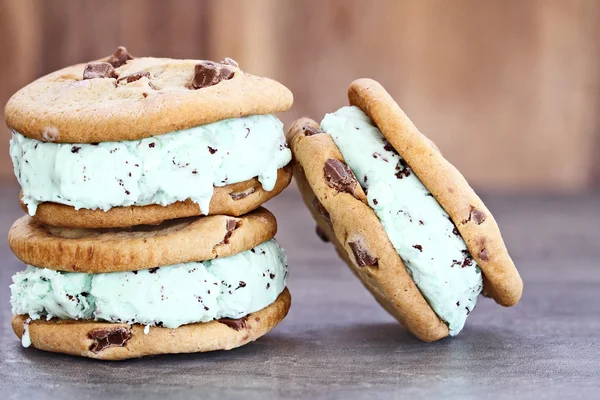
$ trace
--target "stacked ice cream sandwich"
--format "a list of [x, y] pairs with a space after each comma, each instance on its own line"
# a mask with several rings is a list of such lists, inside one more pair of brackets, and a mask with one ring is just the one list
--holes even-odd
[[10, 248], [28, 267], [14, 276], [11, 291], [14, 330], [26, 347], [102, 359], [122, 359], [156, 354], [209, 351], [239, 347], [267, 333], [287, 315], [291, 299], [286, 287], [287, 267], [284, 251], [273, 238], [277, 228], [276, 219], [260, 205], [281, 192], [291, 181], [290, 156], [281, 122], [272, 113], [288, 110], [294, 100], [290, 91], [276, 81], [247, 74], [230, 58], [219, 62], [132, 57], [123, 46], [111, 56], [95, 62], [71, 66], [41, 78], [17, 92], [6, 105], [6, 122], [13, 133], [10, 148], [15, 174], [21, 186], [21, 205], [28, 214], [16, 221], [9, 233]]

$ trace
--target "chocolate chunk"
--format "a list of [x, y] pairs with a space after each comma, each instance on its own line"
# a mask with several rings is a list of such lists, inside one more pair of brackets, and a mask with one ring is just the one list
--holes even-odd
[[213, 148], [209, 146], [207, 146], [210, 153], [211, 154], [215, 154], [218, 150]]
[[226, 57], [220, 61], [220, 64], [228, 65], [233, 66], [237, 68], [239, 68], [239, 64], [234, 60], [232, 58]]
[[236, 200], [236, 201], [244, 198], [248, 196], [256, 191], [256, 187], [252, 187], [240, 192], [231, 193], [229, 194], [232, 199], [232, 200]]
[[227, 325], [228, 327], [237, 331], [240, 331], [241, 329], [245, 329], [249, 327], [247, 324], [247, 315], [239, 319], [223, 318], [216, 320], [220, 323]]
[[456, 227], [454, 227], [452, 232], [453, 232], [454, 235], [459, 236], [460, 236], [460, 233]]
[[380, 153], [376, 152], [374, 152], [372, 156], [376, 159], [380, 159], [384, 161], [385, 162], [389, 162], [387, 158], [383, 157]]
[[316, 234], [323, 242], [327, 243], [329, 242], [329, 238], [327, 236], [325, 232], [321, 227], [317, 225], [316, 228]]
[[394, 175], [399, 179], [404, 179], [402, 178], [407, 177], [411, 174], [411, 170], [410, 168], [404, 159], [400, 159], [397, 166], [396, 167], [396, 171], [399, 171]]
[[489, 261], [489, 254], [488, 254], [486, 249], [484, 247], [479, 253], [479, 258], [484, 261]]
[[155, 268], [151, 268], [148, 270], [150, 274], [154, 274], [158, 271], [159, 267], [153, 267]]
[[222, 68], [219, 74], [220, 81], [221, 80], [227, 80], [231, 79], [234, 75], [234, 71], [233, 71], [228, 68]]
[[234, 290], [236, 290], [240, 288], [246, 287], [246, 283], [243, 281], [239, 281], [238, 287]]
[[124, 347], [128, 341], [132, 336], [130, 329], [118, 326], [120, 327], [101, 329], [96, 329], [88, 332], [88, 337], [94, 341], [90, 346], [89, 350], [95, 353], [102, 351], [107, 348], [114, 347]]
[[86, 65], [83, 74], [83, 79], [85, 80], [89, 79], [104, 78], [117, 78], [118, 75], [111, 64], [104, 62], [91, 62]]
[[303, 129], [305, 136], [310, 136], [322, 133], [324, 133], [324, 131], [319, 128], [315, 128], [308, 124], [304, 126]]
[[478, 225], [479, 225], [485, 221], [486, 217], [485, 213], [473, 207], [472, 206], [469, 219], [473, 221]]
[[119, 46], [115, 52], [107, 59], [107, 63], [111, 64], [114, 68], [117, 68], [123, 65], [129, 60], [133, 59], [133, 57], [128, 53], [126, 48], [123, 46]]
[[194, 75], [191, 86], [194, 89], [199, 89], [215, 85], [223, 80], [228, 80], [232, 78], [235, 73], [230, 69], [209, 61], [205, 61], [195, 66]]
[[71, 153], [78, 153], [81, 148], [80, 146], [73, 146], [71, 149]]
[[311, 206], [312, 206], [313, 210], [325, 219], [330, 222], [331, 221], [329, 212], [327, 210], [320, 202], [317, 197], [315, 197], [312, 202]]
[[398, 154], [394, 147], [388, 142], [386, 142], [386, 144], [384, 146], [384, 150], [391, 152], [395, 154]]
[[151, 78], [150, 72], [146, 71], [141, 71], [133, 74], [122, 77], [120, 77], [117, 81], [117, 82], [121, 82], [122, 80], [126, 80], [126, 83], [129, 83], [134, 82], [141, 79], [141, 78], [145, 77], [149, 79]]
[[367, 266], [378, 267], [378, 258], [371, 255], [364, 245], [363, 240], [357, 240], [349, 241], [348, 243], [355, 257], [356, 263], [359, 267], [363, 267]]
[[226, 223], [226, 230], [230, 232], [236, 229], [238, 224], [237, 220], [233, 219], [229, 219]]
[[414, 248], [420, 251], [421, 252], [423, 251], [422, 246], [417, 244], [418, 245], [413, 245], [413, 249]]
[[223, 240], [222, 240], [220, 244], [227, 244], [229, 243], [229, 239], [231, 236], [234, 230], [237, 229], [238, 223], [239, 222], [235, 219], [228, 219], [226, 222], [226, 233]]
[[324, 175], [327, 185], [341, 192], [349, 193], [356, 197], [355, 191], [358, 184], [357, 180], [352, 171], [346, 164], [336, 159], [331, 158], [326, 161], [324, 167]]

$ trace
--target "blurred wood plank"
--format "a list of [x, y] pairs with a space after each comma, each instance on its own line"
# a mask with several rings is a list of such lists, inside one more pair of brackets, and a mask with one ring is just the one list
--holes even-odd
[[347, 103], [345, 95], [348, 82], [359, 77], [372, 77], [382, 82], [421, 130], [434, 139], [445, 154], [476, 186], [500, 189], [557, 189], [578, 190], [590, 185], [593, 157], [590, 153], [599, 131], [600, 84], [598, 41], [600, 34], [600, 2], [547, 0], [518, 2], [491, 0], [478, 2], [477, 1], [389, 1], [386, 7], [373, 7], [374, 2], [354, 1], [329, 1], [317, 9], [295, 4], [283, 15], [279, 30], [292, 25], [296, 21], [303, 21], [302, 33], [282, 39], [282, 69], [296, 96], [293, 117], [307, 114], [317, 119]]
[[41, 57], [40, 49], [42, 34], [40, 27], [40, 15], [36, 10], [36, 0], [9, 1], [0, 0], [0, 52], [3, 56], [0, 63], [0, 117], [2, 121], [0, 125], [0, 167], [0, 181], [15, 181], [11, 160], [8, 155], [10, 132], [4, 123], [4, 106], [9, 97], [21, 87], [42, 72], [40, 67]]
[[[281, 117], [287, 123], [304, 114], [317, 119], [347, 103], [346, 90], [350, 81], [359, 77], [374, 77], [387, 88], [423, 132], [432, 137], [447, 156], [478, 187], [506, 190], [579, 190], [591, 186], [594, 175], [600, 183], [600, 168], [595, 160], [600, 148], [600, 0], [532, 0], [519, 2], [498, 0], [420, 0], [327, 0], [205, 0], [129, 0], [81, 1], [0, 0], [0, 51], [11, 56], [0, 64], [0, 102], [4, 103], [13, 92], [36, 77], [66, 65], [104, 56], [123, 43], [134, 55], [218, 59], [227, 56], [237, 59], [246, 71], [278, 79], [292, 89], [296, 100], [292, 110]], [[0, 157], [0, 179], [13, 179], [9, 158]], [[0, 150], [7, 154], [7, 140], [1, 140]], [[4, 139], [9, 132], [3, 127]]]

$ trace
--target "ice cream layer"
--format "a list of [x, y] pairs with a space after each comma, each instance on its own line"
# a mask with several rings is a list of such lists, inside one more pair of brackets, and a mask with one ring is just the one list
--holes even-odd
[[325, 115], [320, 127], [331, 136], [367, 194], [368, 201], [381, 222], [392, 243], [422, 294], [439, 317], [449, 325], [450, 335], [456, 335], [461, 331], [469, 314], [475, 308], [477, 297], [482, 289], [482, 276], [479, 268], [468, 251], [464, 241], [448, 215], [364, 112], [356, 106], [342, 108], [334, 113]]
[[10, 154], [13, 162], [15, 174], [22, 188], [24, 202], [33, 216], [40, 202], [54, 202], [79, 208], [107, 210], [119, 206], [158, 204], [165, 205], [188, 199], [198, 203], [204, 214], [208, 213], [213, 187], [236, 183], [257, 177], [266, 191], [272, 190], [277, 180], [277, 170], [288, 164], [291, 159], [291, 152], [287, 147], [281, 121], [272, 115], [255, 115], [224, 120], [210, 124], [134, 141], [105, 142], [90, 144], [73, 144], [42, 142], [14, 132], [10, 145]]
[[29, 266], [26, 270], [13, 276], [13, 283], [10, 287], [12, 310], [14, 314], [28, 314], [33, 319], [57, 317], [63, 319], [92, 319], [114, 322], [135, 323], [172, 328], [191, 323], [204, 322], [222, 318], [239, 318], [272, 304], [285, 287], [287, 275], [287, 261], [283, 248], [273, 239], [244, 252], [231, 256], [208, 261], [185, 263], [139, 271], [93, 274], [56, 271]]

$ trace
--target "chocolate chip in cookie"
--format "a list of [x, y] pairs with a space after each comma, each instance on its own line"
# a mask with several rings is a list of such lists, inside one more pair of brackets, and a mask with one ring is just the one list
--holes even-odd
[[123, 65], [129, 60], [133, 59], [133, 57], [128, 53], [127, 49], [123, 46], [119, 46], [115, 52], [108, 58], [106, 62], [110, 64], [115, 68], [117, 68]]
[[240, 330], [248, 328], [247, 320], [247, 316], [238, 319], [224, 318], [217, 320], [218, 322], [228, 326], [230, 328], [236, 331], [240, 331]]
[[113, 66], [106, 62], [91, 62], [86, 65], [83, 74], [83, 79], [85, 80], [89, 79], [104, 78], [117, 78], [118, 76]]
[[351, 169], [344, 163], [339, 160], [331, 158], [326, 161], [324, 167], [324, 175], [327, 185], [335, 189], [340, 192], [344, 192], [349, 193], [356, 197], [355, 192], [358, 182]]
[[232, 218], [232, 219], [227, 219], [225, 229], [226, 227], [226, 232], [222, 241], [221, 244], [229, 244], [229, 240], [234, 230], [238, 229], [238, 222], [237, 220]]
[[486, 217], [485, 213], [473, 207], [471, 209], [470, 217], [469, 219], [473, 221], [478, 225], [479, 225], [485, 221]]
[[130, 329], [120, 326], [114, 328], [100, 329], [94, 329], [88, 333], [88, 337], [93, 340], [93, 342], [88, 349], [94, 353], [100, 352], [107, 348], [116, 347], [123, 347], [131, 339], [132, 335]]
[[247, 189], [239, 192], [233, 192], [229, 194], [231, 198], [235, 201], [240, 200], [248, 196], [253, 193], [257, 190], [257, 187], [251, 187]]
[[348, 241], [348, 245], [349, 245], [354, 255], [357, 266], [362, 267], [369, 266], [374, 267], [378, 267], [378, 258], [372, 255], [366, 247], [362, 238], [358, 238]]
[[191, 86], [194, 89], [199, 89], [215, 85], [224, 80], [228, 80], [232, 78], [234, 74], [232, 70], [226, 67], [210, 61], [203, 61], [195, 66], [194, 75]]
[[316, 196], [313, 200], [311, 205], [314, 211], [329, 222], [331, 222], [330, 214], [320, 201], [319, 201], [317, 197]]

